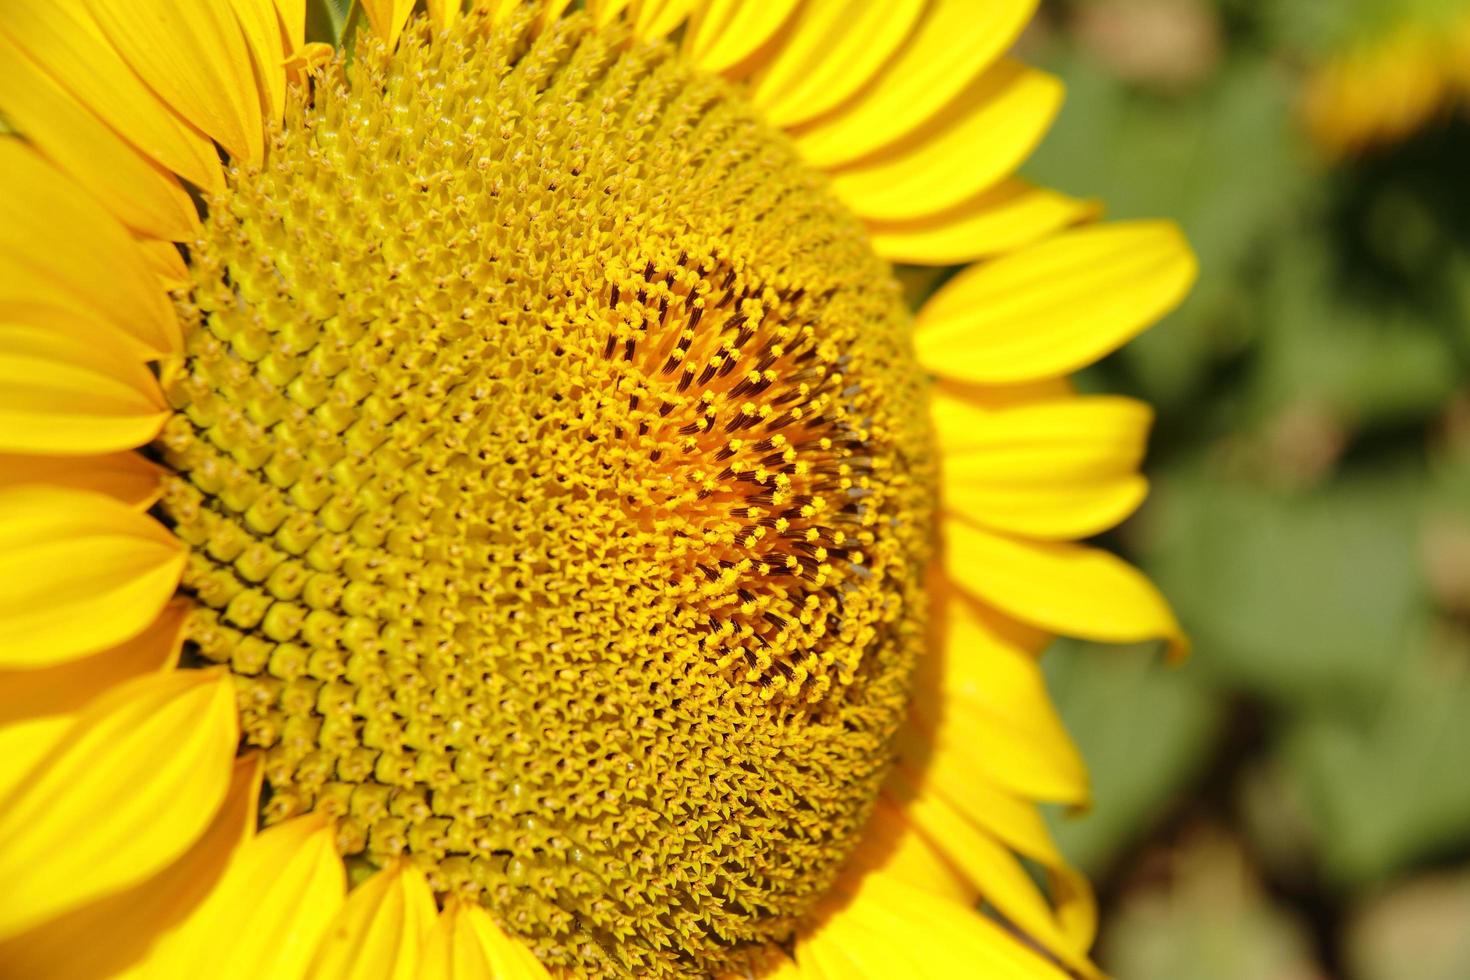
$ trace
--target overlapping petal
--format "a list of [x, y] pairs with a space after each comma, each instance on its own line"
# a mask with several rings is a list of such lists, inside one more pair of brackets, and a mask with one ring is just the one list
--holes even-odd
[[139, 77], [177, 112], [236, 157], [256, 163], [263, 158], [264, 135], [260, 96], [256, 86], [249, 48], [228, 0], [198, 0], [165, 6], [128, 0], [85, 0], [107, 39]]
[[903, 883], [881, 871], [862, 876], [853, 894], [808, 933], [797, 939], [796, 957], [804, 976], [819, 980], [890, 980], [895, 977], [945, 977], [978, 976], [1000, 980], [1036, 980], [1049, 977], [1063, 980], [1066, 974], [978, 912]]
[[222, 876], [233, 853], [253, 835], [260, 787], [260, 756], [253, 754], [236, 759], [227, 793], [209, 826], [185, 853], [157, 874], [128, 889], [82, 906], [0, 944], [0, 961], [17, 976], [45, 977], [49, 980], [89, 980], [112, 976], [138, 962], [158, 937], [179, 923], [210, 893]]
[[301, 980], [343, 902], [346, 886], [345, 870], [334, 846], [332, 826], [318, 813], [270, 827], [235, 850], [227, 870], [206, 899], [156, 946], [130, 976], [131, 980], [174, 980], [181, 977], [210, 977], [214, 980]]
[[150, 625], [173, 593], [185, 562], [185, 550], [172, 536], [149, 517], [119, 501], [101, 494], [47, 487], [23, 486], [0, 490], [0, 580], [7, 584], [0, 597], [0, 668], [39, 667], [62, 663], [125, 641]]
[[83, 710], [66, 735], [0, 803], [0, 877], [7, 883], [0, 901], [0, 936], [11, 936], [66, 911], [140, 882], [182, 855], [208, 826], [226, 793], [238, 734], [233, 689], [228, 672], [214, 670], [149, 673], [119, 686]]
[[84, 3], [47, 0], [9, 0], [0, 7], [0, 31], [91, 111], [161, 165], [207, 191], [223, 188], [223, 178], [217, 153], [207, 137], [184, 121], [134, 72], [108, 40]]
[[118, 330], [143, 356], [161, 356], [178, 351], [182, 342], [176, 315], [129, 232], [90, 196], [29, 147], [13, 137], [0, 137], [0, 185], [7, 190], [0, 198], [0, 311], [17, 305], [58, 306], [102, 321]]
[[421, 871], [409, 863], [399, 863], [375, 874], [351, 893], [325, 934], [307, 975], [314, 980], [414, 980], [418, 977], [425, 941], [437, 915], [434, 897]]
[[452, 900], [441, 914], [427, 938], [421, 976], [426, 980], [549, 980], [550, 975], [527, 947], [504, 933], [481, 905]]

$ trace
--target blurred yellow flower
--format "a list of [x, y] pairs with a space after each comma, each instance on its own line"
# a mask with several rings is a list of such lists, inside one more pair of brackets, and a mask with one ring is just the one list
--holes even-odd
[[1397, 27], [1356, 40], [1312, 70], [1304, 89], [1302, 108], [1305, 123], [1314, 142], [1328, 157], [1338, 157], [1401, 141], [1449, 113], [1470, 93], [1470, 11], [1404, 19]]
[[[351, 58], [304, 43], [302, 0], [11, 0], [0, 8], [0, 109], [16, 134], [0, 138], [0, 581], [0, 961], [24, 976], [404, 977], [588, 975], [1091, 976], [1092, 897], [1049, 840], [1035, 802], [1086, 803], [1086, 774], [1047, 699], [1036, 658], [1054, 634], [1185, 645], [1168, 605], [1136, 570], [1078, 540], [1113, 526], [1140, 504], [1148, 408], [1127, 399], [1076, 395], [1065, 376], [1122, 344], [1179, 302], [1196, 274], [1189, 248], [1168, 224], [1082, 226], [1095, 209], [1011, 176], [1048, 126], [1061, 95], [1057, 80], [1005, 57], [1033, 2], [742, 0], [546, 3], [367, 1]], [[893, 263], [971, 264], [911, 317], [893, 277]]]

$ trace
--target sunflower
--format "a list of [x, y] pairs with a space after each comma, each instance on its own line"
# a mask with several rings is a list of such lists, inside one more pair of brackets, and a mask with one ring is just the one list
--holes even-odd
[[1310, 70], [1302, 98], [1302, 115], [1313, 142], [1328, 157], [1341, 157], [1401, 142], [1458, 108], [1470, 94], [1470, 5], [1461, 0], [1422, 0], [1416, 3], [1390, 5], [1394, 10], [1380, 10], [1381, 4], [1359, 5], [1358, 24], [1346, 31], [1346, 40]]
[[[1005, 57], [1034, 2], [779, 0], [481, 3], [364, 0], [342, 51], [304, 38], [303, 0], [8, 0], [0, 9], [0, 452], [0, 881], [0, 965], [22, 977], [1006, 976], [1091, 976], [1092, 897], [1049, 840], [1035, 803], [1086, 804], [1084, 769], [1048, 701], [1036, 658], [1054, 635], [1185, 644], [1165, 602], [1136, 570], [1084, 543], [1139, 505], [1147, 408], [1126, 399], [1075, 394], [1065, 376], [1123, 343], [1180, 301], [1196, 271], [1186, 244], [1166, 223], [1090, 224], [1096, 208], [1012, 177], [1058, 108], [1057, 81]], [[910, 315], [893, 264], [968, 265]]]

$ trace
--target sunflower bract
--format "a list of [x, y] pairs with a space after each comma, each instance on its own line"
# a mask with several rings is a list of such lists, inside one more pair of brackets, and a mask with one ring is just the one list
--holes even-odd
[[853, 848], [885, 773], [923, 631], [921, 592], [935, 482], [921, 376], [907, 344], [908, 316], [889, 271], [819, 177], [721, 81], [685, 68], [664, 45], [638, 45], [575, 14], [532, 41], [526, 23], [493, 29], [478, 16], [437, 37], [416, 21], [394, 52], [363, 34], [350, 67], [331, 63], [288, 95], [287, 117], [259, 168], [233, 167], [189, 256], [192, 286], [178, 297], [187, 353], [167, 392], [175, 414], [152, 449], [171, 471], [158, 512], [192, 550], [182, 586], [202, 607], [190, 626], [192, 657], [226, 663], [237, 678], [245, 744], [266, 749], [267, 822], [318, 809], [339, 816], [339, 847], [378, 867], [406, 853], [441, 897], [476, 898], [548, 963], [586, 974], [719, 973], [794, 931]]

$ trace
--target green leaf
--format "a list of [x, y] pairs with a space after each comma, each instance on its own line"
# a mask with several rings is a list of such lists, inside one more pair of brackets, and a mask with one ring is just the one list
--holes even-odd
[[1445, 638], [1408, 635], [1397, 644], [1397, 668], [1385, 679], [1378, 703], [1363, 711], [1343, 710], [1298, 716], [1288, 732], [1283, 748], [1285, 765], [1302, 788], [1322, 862], [1332, 877], [1351, 884], [1377, 880], [1421, 860], [1470, 845], [1470, 725], [1470, 643], [1461, 637], [1450, 649], [1435, 649]]
[[1321, 705], [1373, 698], [1396, 669], [1407, 633], [1423, 622], [1428, 610], [1417, 541], [1424, 477], [1411, 458], [1392, 464], [1380, 460], [1314, 492], [1292, 492], [1231, 475], [1218, 465], [1197, 465], [1161, 476], [1139, 532], [1145, 564], [1174, 604], [1184, 626], [1194, 637], [1199, 668], [1226, 684], [1242, 686], [1280, 702]]

